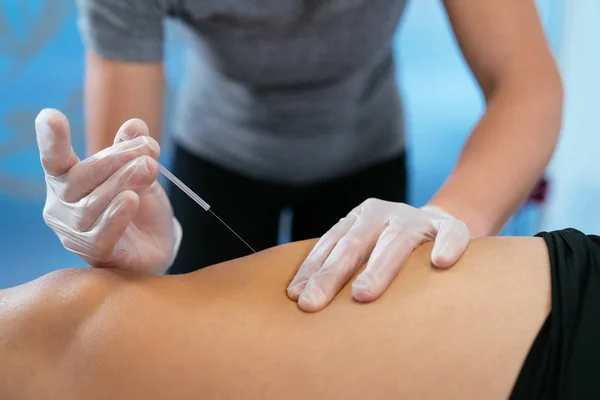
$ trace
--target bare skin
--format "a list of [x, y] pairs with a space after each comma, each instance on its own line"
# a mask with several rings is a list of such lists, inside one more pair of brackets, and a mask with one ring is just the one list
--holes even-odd
[[163, 106], [165, 85], [164, 72], [164, 67], [162, 63], [142, 63], [120, 62], [105, 59], [89, 50], [86, 57], [85, 89], [86, 143], [88, 155], [92, 155], [104, 149], [113, 145], [115, 134], [123, 123], [133, 118], [140, 118], [147, 124], [151, 136], [160, 143], [163, 119]]
[[445, 271], [430, 267], [430, 243], [417, 248], [381, 300], [366, 305], [353, 302], [348, 285], [325, 310], [314, 314], [303, 313], [286, 295], [285, 287], [316, 241], [292, 243], [185, 275], [152, 277], [113, 269], [78, 269], [58, 271], [24, 285], [0, 292], [0, 398], [21, 399], [224, 399], [347, 399], [384, 398], [507, 399], [525, 358], [550, 309], [550, 271], [546, 246], [540, 238], [487, 238], [474, 240], [456, 267]]

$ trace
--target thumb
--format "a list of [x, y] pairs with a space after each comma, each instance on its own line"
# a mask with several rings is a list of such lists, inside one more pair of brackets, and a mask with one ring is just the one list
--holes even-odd
[[470, 241], [470, 233], [466, 225], [461, 220], [446, 218], [436, 220], [437, 229], [437, 233], [431, 255], [431, 261], [433, 265], [439, 268], [445, 268], [453, 266], [460, 258], [464, 253]]
[[66, 116], [59, 111], [54, 109], [44, 109], [38, 115], [35, 120], [36, 137], [42, 165], [47, 175], [58, 176], [64, 174], [74, 165], [80, 161], [72, 147], [69, 122]]

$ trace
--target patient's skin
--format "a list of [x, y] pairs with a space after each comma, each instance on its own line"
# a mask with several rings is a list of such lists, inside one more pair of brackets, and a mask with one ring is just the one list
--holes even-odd
[[486, 238], [473, 241], [460, 262], [449, 270], [434, 270], [429, 263], [431, 244], [423, 245], [412, 256], [384, 296], [372, 304], [358, 304], [351, 299], [350, 287], [346, 287], [326, 309], [316, 314], [303, 313], [286, 295], [286, 286], [316, 241], [293, 243], [185, 275], [144, 277], [114, 270], [86, 269], [59, 271], [22, 286], [0, 292], [0, 399], [335, 399], [396, 398], [413, 399], [507, 399], [531, 344], [550, 310], [550, 274], [546, 246], [539, 238]]

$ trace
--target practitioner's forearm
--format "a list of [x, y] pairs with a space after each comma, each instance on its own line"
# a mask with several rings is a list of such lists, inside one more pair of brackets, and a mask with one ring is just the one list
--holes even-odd
[[111, 145], [120, 126], [129, 119], [136, 118], [142, 119], [149, 127], [150, 135], [160, 143], [162, 129], [164, 89], [163, 67], [161, 63], [124, 63], [107, 60], [90, 51], [86, 58], [85, 91], [85, 122], [87, 145], [87, 154], [91, 155]]
[[480, 86], [487, 103], [486, 112], [472, 133], [451, 176], [431, 201], [431, 205], [436, 205], [465, 222], [469, 227], [473, 238], [496, 234], [526, 199], [542, 176], [556, 145], [561, 125], [563, 92], [560, 74], [544, 32], [534, 0], [478, 1], [444, 0], [444, 4], [462, 52]]
[[473, 237], [478, 237], [497, 234], [528, 197], [543, 175], [557, 143], [561, 120], [562, 97], [559, 79], [556, 75], [555, 78], [542, 79], [539, 84], [525, 81], [512, 84], [498, 89], [489, 102], [487, 111], [473, 132], [466, 144], [454, 171], [429, 204], [438, 206], [466, 223]]

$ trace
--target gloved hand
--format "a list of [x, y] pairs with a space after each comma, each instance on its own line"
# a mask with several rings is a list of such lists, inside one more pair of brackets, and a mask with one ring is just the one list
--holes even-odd
[[403, 203], [388, 202], [377, 199], [368, 199], [333, 226], [316, 244], [288, 287], [288, 295], [292, 300], [297, 301], [300, 308], [308, 312], [318, 311], [327, 305], [360, 267], [368, 260], [366, 267], [352, 284], [352, 295], [359, 302], [369, 302], [375, 300], [383, 293], [398, 273], [411, 253], [421, 244], [427, 241], [435, 240], [431, 255], [431, 261], [436, 267], [444, 268], [452, 266], [465, 251], [470, 240], [470, 234], [466, 224], [452, 217], [436, 207], [425, 207], [418, 209]]
[[149, 136], [148, 127], [140, 120], [130, 120], [123, 125], [116, 135], [113, 145], [82, 161], [77, 156], [72, 148], [68, 119], [57, 110], [46, 109], [40, 112], [35, 122], [37, 141], [47, 186], [47, 195], [43, 214], [46, 224], [57, 234], [65, 248], [78, 255], [91, 266], [100, 267], [107, 266], [154, 274], [164, 272], [172, 263], [181, 238], [181, 227], [173, 215], [169, 200], [157, 180], [160, 145]]

